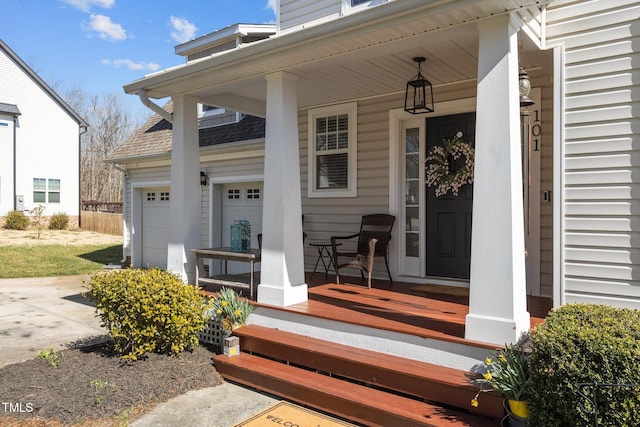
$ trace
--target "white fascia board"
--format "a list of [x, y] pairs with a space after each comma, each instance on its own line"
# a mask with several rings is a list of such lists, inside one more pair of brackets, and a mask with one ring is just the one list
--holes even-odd
[[268, 35], [276, 33], [276, 26], [272, 24], [235, 24], [214, 32], [202, 36], [179, 45], [175, 46], [175, 53], [182, 56], [186, 56], [208, 47], [218, 45], [233, 39], [253, 34], [259, 34]]

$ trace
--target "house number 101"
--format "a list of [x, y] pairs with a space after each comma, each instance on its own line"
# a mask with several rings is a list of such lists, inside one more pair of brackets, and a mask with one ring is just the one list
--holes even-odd
[[540, 140], [542, 131], [540, 118], [539, 114], [540, 110], [536, 109], [533, 113], [534, 113], [534, 118], [533, 123], [531, 129], [531, 134], [533, 138], [533, 151], [540, 151]]

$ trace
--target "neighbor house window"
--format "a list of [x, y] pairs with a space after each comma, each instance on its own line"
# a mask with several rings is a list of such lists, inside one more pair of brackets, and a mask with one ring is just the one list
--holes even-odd
[[357, 107], [356, 102], [342, 105], [315, 109], [309, 111], [309, 141], [308, 145], [309, 167], [308, 193], [309, 197], [355, 197], [357, 193], [356, 185], [357, 181], [356, 171], [357, 163], [356, 153], [357, 135]]
[[48, 202], [51, 203], [60, 203], [60, 179], [49, 179], [48, 182]]
[[46, 203], [46, 178], [33, 178], [33, 203]]

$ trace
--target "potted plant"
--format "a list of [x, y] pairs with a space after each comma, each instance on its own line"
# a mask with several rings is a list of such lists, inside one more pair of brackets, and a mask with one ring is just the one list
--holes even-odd
[[520, 345], [509, 344], [502, 350], [494, 352], [484, 361], [482, 376], [474, 381], [480, 384], [480, 389], [470, 404], [475, 407], [479, 406], [478, 397], [481, 392], [497, 391], [505, 398], [505, 408], [508, 414], [506, 418], [509, 425], [515, 426], [520, 425], [526, 425], [528, 414], [526, 402], [528, 388], [530, 383], [528, 355]]
[[245, 324], [247, 319], [254, 309], [254, 305], [246, 299], [241, 297], [237, 292], [230, 288], [222, 287], [217, 296], [213, 300], [212, 317], [220, 322], [225, 335], [230, 336], [234, 329]]

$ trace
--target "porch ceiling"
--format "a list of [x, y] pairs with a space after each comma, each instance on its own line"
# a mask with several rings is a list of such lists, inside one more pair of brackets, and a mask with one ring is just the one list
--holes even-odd
[[[428, 60], [423, 66], [423, 73], [435, 86], [475, 79], [477, 71], [478, 33], [476, 24], [480, 20], [514, 11], [523, 16], [530, 15], [521, 11], [537, 10], [544, 1], [528, 0], [471, 0], [461, 1], [439, 0], [404, 0], [390, 2], [363, 12], [341, 18], [329, 23], [285, 34], [160, 72], [125, 86], [126, 93], [134, 93], [144, 89], [151, 98], [161, 98], [183, 94], [195, 97], [200, 102], [238, 110], [260, 116], [265, 116], [266, 86], [265, 75], [276, 71], [286, 71], [298, 77], [298, 107], [304, 108], [387, 94], [404, 92], [406, 82], [417, 73], [412, 57], [423, 56]], [[521, 48], [527, 67], [543, 67], [542, 63], [548, 55], [539, 55], [537, 46], [521, 33]]]

